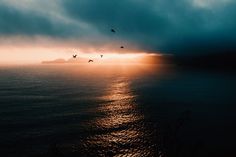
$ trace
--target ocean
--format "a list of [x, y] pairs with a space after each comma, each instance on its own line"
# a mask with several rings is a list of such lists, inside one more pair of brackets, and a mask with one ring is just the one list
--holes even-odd
[[87, 157], [91, 156], [138, 157], [190, 157], [199, 156], [203, 157], [218, 156], [236, 156], [235, 147], [236, 133], [236, 95], [236, 75], [232, 72], [225, 73], [221, 72], [186, 69], [181, 69], [172, 65], [102, 65], [88, 64], [84, 65], [50, 65], [0, 66], [0, 152], [3, 157], [19, 157], [76, 156]]

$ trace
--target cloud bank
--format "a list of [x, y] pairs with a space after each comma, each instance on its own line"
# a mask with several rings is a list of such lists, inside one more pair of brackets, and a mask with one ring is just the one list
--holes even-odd
[[[128, 47], [133, 47], [146, 51], [159, 51], [163, 53], [172, 53], [178, 55], [184, 54], [191, 55], [220, 52], [235, 52], [236, 34], [234, 30], [236, 26], [236, 2], [233, 0], [180, 0], [176, 1], [170, 0], [116, 0], [112, 1], [108, 0], [101, 0], [97, 1], [91, 0], [54, 0], [50, 1], [42, 0], [38, 1], [32, 0], [24, 0], [20, 1], [14, 0], [2, 0], [0, 3], [0, 34], [1, 38], [8, 38], [16, 36], [22, 36], [33, 39], [37, 36], [68, 42], [73, 41], [81, 42], [96, 47], [106, 45], [110, 42], [117, 42]], [[114, 28], [118, 31], [115, 35], [110, 32], [110, 28]]]

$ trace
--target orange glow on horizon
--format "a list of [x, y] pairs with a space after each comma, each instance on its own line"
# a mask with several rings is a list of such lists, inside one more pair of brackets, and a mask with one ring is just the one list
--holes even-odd
[[[52, 61], [56, 64], [56, 60], [67, 63], [79, 63], [83, 62], [86, 63], [89, 58], [97, 61], [92, 64], [112, 64], [149, 63], [160, 63], [161, 54], [157, 53], [151, 53], [140, 50], [137, 45], [132, 44], [128, 45], [122, 45], [125, 47], [121, 49], [120, 46], [121, 46], [119, 41], [112, 41], [106, 42], [102, 44], [94, 44], [87, 42], [79, 40], [69, 39], [64, 40], [60, 39], [55, 39], [48, 37], [36, 36], [32, 38], [27, 37], [19, 35], [20, 36], [8, 37], [0, 37], [0, 66], [5, 64], [9, 65], [28, 64], [40, 64], [44, 61]], [[72, 55], [77, 53], [77, 60], [73, 60]], [[101, 59], [100, 55], [104, 55]]]
[[[77, 63], [87, 63], [88, 58], [89, 59], [93, 59], [94, 60], [94, 64], [104, 64], [108, 63], [111, 64], [119, 64], [142, 63], [152, 63], [158, 61], [161, 55], [159, 54], [152, 54], [144, 52], [138, 52], [126, 50], [120, 50], [120, 52], [116, 52], [113, 50], [108, 50], [100, 51], [98, 52], [94, 50], [94, 52], [87, 52], [83, 50], [77, 49], [73, 49], [57, 47], [51, 48], [53, 47], [41, 47], [37, 46], [33, 47], [26, 46], [18, 47], [11, 46], [7, 45], [9, 46], [1, 46], [0, 49], [0, 64], [35, 64], [39, 64], [43, 61], [56, 61], [58, 59], [64, 60], [67, 63], [74, 63], [72, 57], [73, 53], [78, 55], [76, 59]], [[103, 57], [99, 56], [103, 54]]]

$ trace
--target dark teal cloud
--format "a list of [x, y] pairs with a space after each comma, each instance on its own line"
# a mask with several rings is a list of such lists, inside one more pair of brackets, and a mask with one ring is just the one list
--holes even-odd
[[[6, 35], [22, 34], [30, 36], [33, 35], [43, 35], [52, 37], [67, 38], [74, 38], [80, 40], [86, 39], [87, 42], [105, 44], [109, 39], [122, 41], [129, 47], [132, 43], [139, 45], [141, 49], [145, 50], [158, 51], [177, 54], [198, 54], [212, 52], [210, 53], [218, 52], [235, 51], [236, 35], [234, 28], [236, 27], [236, 18], [233, 16], [236, 15], [236, 2], [225, 2], [218, 0], [212, 1], [209, 3], [198, 5], [192, 1], [186, 0], [180, 0], [176, 1], [170, 0], [152, 0], [148, 1], [144, 0], [101, 0], [97, 1], [91, 0], [60, 0], [61, 14], [66, 18], [81, 23], [85, 23], [88, 27], [87, 29], [81, 28], [74, 24], [56, 20], [40, 14], [24, 12], [4, 6], [0, 6], [0, 33]], [[117, 31], [115, 37], [111, 35], [110, 28], [115, 28]], [[96, 36], [93, 32], [99, 32]]]
[[76, 36], [79, 36], [83, 34], [82, 31], [80, 34], [77, 30], [76, 26], [69, 24], [64, 23], [60, 21], [54, 20], [53, 19], [46, 16], [45, 15], [30, 11], [29, 12], [10, 7], [8, 6], [0, 5], [0, 35], [3, 36], [11, 36], [18, 35], [33, 36], [38, 35], [43, 36], [47, 36], [61, 38], [68, 38]]

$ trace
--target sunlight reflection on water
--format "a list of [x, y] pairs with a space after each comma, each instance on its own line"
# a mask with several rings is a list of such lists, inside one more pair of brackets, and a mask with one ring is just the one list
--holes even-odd
[[99, 99], [106, 101], [106, 103], [100, 104], [96, 111], [103, 115], [90, 122], [89, 125], [93, 127], [98, 130], [102, 130], [102, 132], [93, 136], [88, 137], [84, 142], [83, 140], [84, 145], [87, 149], [96, 148], [100, 148], [97, 156], [108, 156], [106, 155], [115, 156], [151, 156], [152, 151], [153, 147], [148, 145], [148, 134], [145, 129], [143, 122], [144, 116], [138, 111], [137, 106], [135, 102], [135, 96], [132, 92], [129, 87], [129, 82], [125, 78], [121, 77], [114, 81], [112, 85], [107, 89], [107, 93]]
[[179, 69], [175, 67], [144, 65], [127, 65], [111, 66], [88, 64], [89, 65], [41, 66], [32, 66], [0, 68], [0, 119], [1, 126], [0, 143], [2, 156], [24, 157], [29, 156], [47, 157], [60, 156], [77, 156], [81, 157], [106, 156], [169, 156], [198, 156], [196, 150], [200, 156], [226, 156], [230, 153], [234, 154], [235, 132], [232, 128], [235, 123], [235, 99], [234, 94], [235, 74], [219, 73]]
[[[5, 147], [7, 153], [14, 149], [18, 156], [28, 156], [24, 154], [33, 154], [41, 156], [127, 156], [157, 156], [157, 145], [160, 143], [155, 141], [155, 131], [152, 126], [148, 121], [148, 118], [141, 108], [143, 104], [139, 99], [141, 95], [137, 91], [135, 84], [146, 86], [146, 82], [151, 83], [149, 77], [156, 81], [156, 72], [151, 69], [160, 69], [147, 65], [140, 65], [99, 66], [95, 65], [87, 66], [67, 66], [51, 66], [29, 67], [19, 67], [2, 71], [0, 82], [1, 86], [0, 92], [3, 96], [5, 104], [1, 109], [8, 114], [2, 114], [3, 119], [8, 117], [13, 127], [9, 130], [9, 124], [6, 122], [5, 133], [0, 137], [5, 137], [2, 143], [6, 143], [12, 147]], [[18, 139], [14, 138], [16, 134]], [[17, 100], [13, 102], [13, 98]]]

